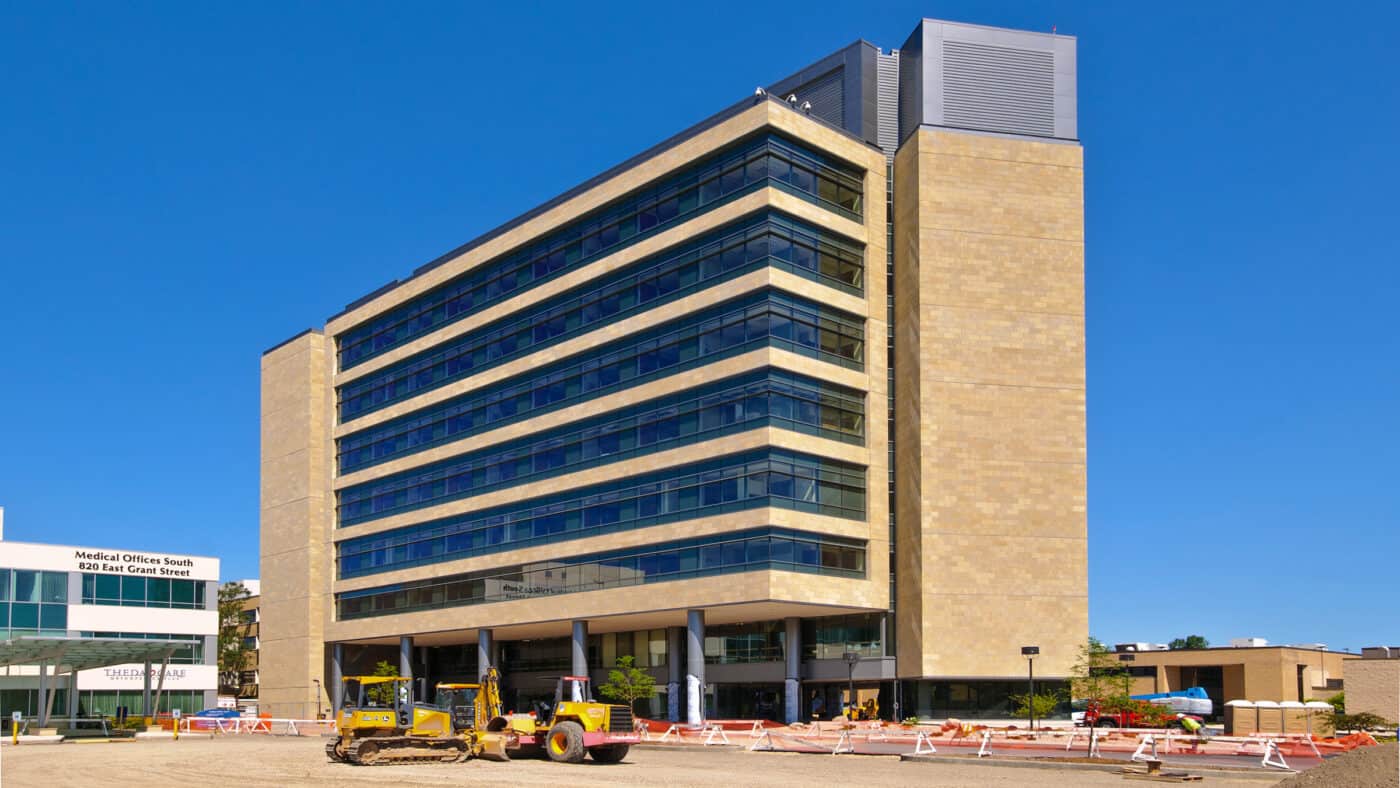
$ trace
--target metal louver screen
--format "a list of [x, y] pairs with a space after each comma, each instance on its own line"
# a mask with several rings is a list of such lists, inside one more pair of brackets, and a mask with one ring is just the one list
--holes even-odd
[[898, 145], [899, 59], [897, 50], [888, 54], [877, 54], [877, 137], [879, 145], [885, 152], [888, 159], [892, 160]]
[[[837, 68], [806, 83], [791, 92], [797, 96], [799, 105], [804, 101], [810, 102], [812, 106], [810, 114], [838, 127], [843, 125], [844, 101], [843, 68]], [[786, 95], [779, 97], [786, 99]]]
[[1054, 82], [1054, 53], [946, 40], [943, 44], [944, 98], [944, 121], [948, 126], [1040, 136], [1055, 136]]

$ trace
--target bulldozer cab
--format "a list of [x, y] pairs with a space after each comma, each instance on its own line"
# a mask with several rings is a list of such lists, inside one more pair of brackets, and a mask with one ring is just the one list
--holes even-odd
[[412, 679], [404, 677], [358, 676], [344, 678], [344, 705], [339, 723], [341, 728], [381, 729], [401, 729], [413, 727]]
[[484, 723], [479, 707], [480, 684], [463, 684], [439, 683], [436, 688], [433, 705], [447, 713], [451, 717], [452, 727], [456, 733], [474, 729]]

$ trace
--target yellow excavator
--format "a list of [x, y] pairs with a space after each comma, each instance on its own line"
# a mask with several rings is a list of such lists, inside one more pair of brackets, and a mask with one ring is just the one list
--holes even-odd
[[484, 684], [437, 684], [434, 703], [414, 702], [414, 681], [408, 677], [361, 676], [344, 678], [345, 703], [336, 720], [338, 737], [326, 745], [326, 752], [330, 760], [362, 765], [431, 761], [452, 762], [478, 757], [490, 760], [507, 760], [507, 747], [516, 745], [498, 721], [495, 732], [486, 730], [488, 721], [501, 718], [501, 703], [494, 668]]

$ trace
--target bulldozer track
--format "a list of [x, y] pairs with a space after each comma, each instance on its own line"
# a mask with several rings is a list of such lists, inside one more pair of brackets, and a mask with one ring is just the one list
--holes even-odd
[[[467, 759], [469, 750], [465, 741], [458, 739], [427, 740], [410, 737], [371, 737], [354, 741], [346, 749], [346, 760], [357, 765], [380, 765], [435, 762], [442, 763], [460, 762]], [[334, 742], [327, 749], [334, 759]]]

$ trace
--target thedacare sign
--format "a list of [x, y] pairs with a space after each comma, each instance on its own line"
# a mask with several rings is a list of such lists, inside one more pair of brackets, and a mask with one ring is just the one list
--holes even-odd
[[[78, 671], [77, 685], [80, 692], [86, 690], [143, 690], [144, 664], [132, 663]], [[164, 690], [217, 690], [217, 667], [212, 665], [168, 665], [165, 670]], [[161, 666], [157, 663], [152, 665], [150, 671], [152, 691], [159, 686]]]
[[0, 541], [0, 566], [21, 569], [55, 571], [84, 572], [178, 579], [219, 580], [219, 561], [215, 558], [130, 550], [114, 550]]

